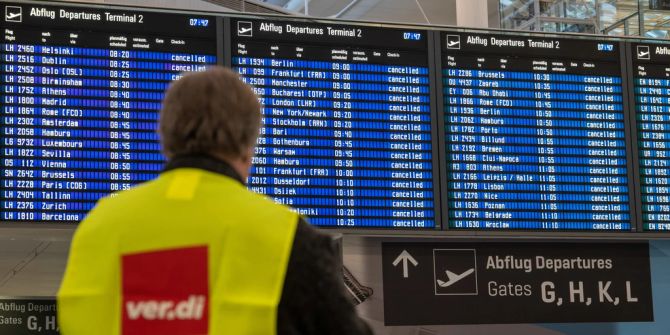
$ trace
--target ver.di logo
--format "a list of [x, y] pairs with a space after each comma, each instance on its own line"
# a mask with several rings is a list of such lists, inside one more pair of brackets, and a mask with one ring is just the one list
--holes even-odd
[[165, 334], [180, 335], [207, 334], [209, 325], [208, 314], [209, 304], [208, 250], [207, 246], [196, 246], [123, 255], [121, 260], [122, 268], [122, 335], [161, 335]]

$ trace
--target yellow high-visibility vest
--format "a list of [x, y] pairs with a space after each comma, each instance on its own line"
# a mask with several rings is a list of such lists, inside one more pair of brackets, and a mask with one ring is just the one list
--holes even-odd
[[60, 329], [63, 335], [198, 334], [276, 334], [277, 312], [298, 220], [298, 214], [246, 189], [244, 185], [226, 176], [193, 168], [179, 168], [161, 174], [157, 179], [100, 201], [78, 228], [73, 239], [66, 271], [58, 295], [58, 317]]

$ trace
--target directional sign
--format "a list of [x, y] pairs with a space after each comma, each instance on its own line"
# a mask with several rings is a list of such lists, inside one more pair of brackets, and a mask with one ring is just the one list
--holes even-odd
[[594, 243], [382, 243], [385, 317], [386, 325], [421, 325], [511, 323], [653, 321], [653, 314], [648, 243], [624, 243], [620, 244]]
[[403, 270], [403, 275], [404, 279], [409, 277], [408, 264], [410, 261], [413, 266], [417, 266], [418, 262], [405, 250], [402, 251], [402, 252], [396, 259], [393, 263], [393, 266], [396, 266], [402, 262]]
[[29, 298], [7, 297], [0, 297], [0, 335], [59, 335], [56, 313], [56, 302], [54, 298]]

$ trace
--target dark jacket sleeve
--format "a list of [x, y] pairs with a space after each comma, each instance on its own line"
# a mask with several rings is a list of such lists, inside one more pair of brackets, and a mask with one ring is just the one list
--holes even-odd
[[331, 238], [319, 232], [301, 219], [298, 225], [288, 266], [282, 295], [278, 310], [278, 335], [307, 335], [311, 334], [326, 335], [332, 334], [343, 335], [373, 334], [366, 323], [358, 317], [352, 304], [345, 294], [341, 266], [334, 244]]

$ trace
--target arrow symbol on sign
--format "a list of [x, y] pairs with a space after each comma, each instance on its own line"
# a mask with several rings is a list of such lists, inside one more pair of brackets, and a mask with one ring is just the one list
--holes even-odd
[[408, 268], [408, 262], [410, 262], [413, 266], [417, 266], [418, 262], [405, 250], [403, 250], [399, 256], [394, 260], [393, 265], [393, 266], [397, 266], [402, 260], [403, 268], [403, 275], [404, 279], [409, 277]]

